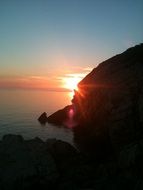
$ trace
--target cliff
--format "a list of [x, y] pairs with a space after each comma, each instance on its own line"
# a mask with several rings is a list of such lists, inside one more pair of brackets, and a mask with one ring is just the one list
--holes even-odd
[[[139, 140], [143, 138], [143, 69], [143, 43], [134, 47], [130, 48], [124, 52], [113, 57], [101, 63], [78, 84], [78, 91], [75, 91], [75, 94], [73, 98], [71, 107], [74, 111], [74, 116], [73, 118], [76, 124], [73, 128], [74, 134], [74, 139], [77, 145], [81, 150], [85, 150], [95, 154], [97, 159], [98, 155], [100, 159], [106, 155], [117, 154], [125, 146], [129, 144]], [[67, 110], [69, 109], [69, 105], [67, 107], [54, 114], [47, 119], [50, 123], [60, 124], [65, 126], [64, 120], [67, 119]]]
[[79, 83], [79, 90], [75, 92], [75, 95], [72, 101], [72, 105], [68, 106], [49, 117], [44, 112], [39, 119], [44, 124], [48, 121], [57, 124], [69, 127], [73, 127], [74, 135], [74, 139], [79, 149], [76, 149], [66, 142], [54, 139], [49, 139], [45, 142], [37, 138], [29, 140], [24, 140], [23, 137], [15, 135], [6, 135], [0, 142], [0, 189], [5, 190], [11, 189], [15, 190], [24, 189], [22, 190], [33, 189], [49, 189], [68, 190], [91, 189], [102, 190], [111, 189], [120, 190], [122, 189], [139, 190], [143, 189], [143, 44], [142, 44], [129, 49], [123, 53], [112, 58], [102, 63], [96, 68]]
[[[89, 188], [101, 190], [112, 189], [120, 190], [121, 189], [127, 189], [138, 190], [143, 189], [143, 43], [127, 50], [126, 51], [107, 60], [101, 63], [78, 84], [78, 91], [76, 91], [72, 101], [72, 105], [66, 107], [62, 110], [58, 111], [46, 119], [51, 123], [58, 125], [69, 126], [67, 121], [68, 119], [70, 110], [74, 113], [72, 118], [74, 125], [72, 125], [74, 134], [74, 140], [82, 156], [88, 160], [84, 165], [80, 168], [87, 177], [87, 187]], [[81, 184], [85, 182], [85, 181], [80, 183]]]
[[143, 43], [127, 50], [126, 51], [107, 60], [103, 62], [84, 78], [78, 85], [79, 89], [76, 93], [72, 101], [76, 108], [77, 120], [79, 125], [74, 129], [75, 133], [75, 141], [81, 144], [87, 145], [89, 143], [90, 148], [94, 143], [94, 151], [98, 150], [102, 148], [102, 153], [109, 148], [109, 153], [112, 148], [117, 151], [121, 149], [122, 147], [139, 139], [143, 138], [143, 71]]

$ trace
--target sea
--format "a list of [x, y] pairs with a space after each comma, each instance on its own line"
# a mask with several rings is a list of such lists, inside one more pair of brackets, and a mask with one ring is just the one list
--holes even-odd
[[71, 104], [71, 93], [69, 92], [57, 92], [37, 90], [0, 90], [0, 138], [1, 140], [3, 136], [7, 134], [16, 134], [21, 135], [26, 139], [31, 139], [37, 137], [41, 138], [44, 141], [50, 138], [54, 138], [62, 140], [71, 143], [73, 142], [73, 134], [71, 129], [56, 126], [48, 124], [48, 123], [44, 126], [43, 126], [38, 122], [38, 118], [43, 112], [47, 112], [47, 116], [64, 107], [67, 105]]

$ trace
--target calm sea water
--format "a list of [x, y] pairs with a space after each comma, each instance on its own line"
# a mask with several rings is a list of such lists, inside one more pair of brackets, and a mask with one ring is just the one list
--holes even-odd
[[41, 126], [37, 120], [38, 117], [45, 111], [49, 115], [58, 110], [71, 103], [70, 101], [71, 99], [69, 92], [60, 92], [38, 91], [31, 91], [33, 90], [27, 91], [23, 90], [0, 90], [0, 137], [1, 139], [3, 135], [8, 134], [18, 134], [22, 135], [25, 139], [31, 139], [29, 138], [39, 137], [43, 140], [45, 140], [49, 138], [55, 138], [63, 140], [70, 142], [72, 142], [72, 131], [69, 129], [59, 128], [52, 125], [48, 124], [44, 126]]

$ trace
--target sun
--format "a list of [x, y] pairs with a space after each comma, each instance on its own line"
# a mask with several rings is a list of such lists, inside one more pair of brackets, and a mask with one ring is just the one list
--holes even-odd
[[78, 86], [77, 86], [81, 79], [81, 78], [77, 76], [72, 76], [74, 77], [70, 77], [64, 78], [64, 87], [72, 91], [74, 90], [78, 90]]

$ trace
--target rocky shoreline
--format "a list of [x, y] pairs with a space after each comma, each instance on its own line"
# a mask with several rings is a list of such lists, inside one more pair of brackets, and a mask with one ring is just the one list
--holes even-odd
[[37, 138], [29, 140], [24, 140], [22, 136], [18, 135], [5, 135], [0, 142], [0, 189], [3, 190], [29, 190], [34, 188], [44, 190], [48, 189], [67, 190], [65, 189], [74, 190], [87, 190], [91, 189], [100, 190], [112, 189], [121, 190], [121, 189], [140, 190], [143, 188], [143, 162], [142, 164], [143, 156], [143, 140], [131, 144], [125, 147], [120, 152], [118, 155], [119, 156], [107, 158], [103, 160], [97, 160], [93, 157], [89, 156], [88, 154], [84, 154], [80, 152], [68, 143], [60, 140], [53, 139], [49, 139], [44, 142], [41, 139]]
[[[81, 154], [86, 160], [87, 165], [90, 172], [86, 172], [87, 182], [90, 182], [88, 187], [99, 190], [114, 189], [128, 189], [139, 190], [143, 189], [143, 44], [138, 45], [128, 49], [124, 52], [113, 57], [101, 63], [78, 84], [78, 90], [75, 92], [70, 109], [73, 109], [74, 115], [73, 120], [76, 125], [72, 128], [74, 135], [74, 141], [79, 149]], [[58, 125], [63, 125], [65, 128], [65, 118], [67, 121], [67, 114], [69, 111], [69, 105], [62, 110], [61, 109], [47, 118], [50, 118], [49, 122]], [[84, 164], [80, 169], [84, 168]]]
[[48, 117], [45, 112], [39, 117], [39, 121], [43, 124], [49, 122], [59, 126], [70, 127], [74, 133], [74, 141], [79, 149], [77, 149], [68, 143], [55, 139], [49, 139], [44, 142], [38, 138], [28, 140], [24, 140], [22, 136], [12, 135], [5, 135], [0, 142], [0, 190], [29, 190], [35, 188], [45, 190], [49, 189], [66, 190], [106, 190], [110, 189], [117, 190], [143, 190], [143, 43], [127, 50], [121, 54], [117, 55], [102, 63], [96, 68], [79, 83], [79, 90], [76, 91], [71, 105], [67, 106]]

